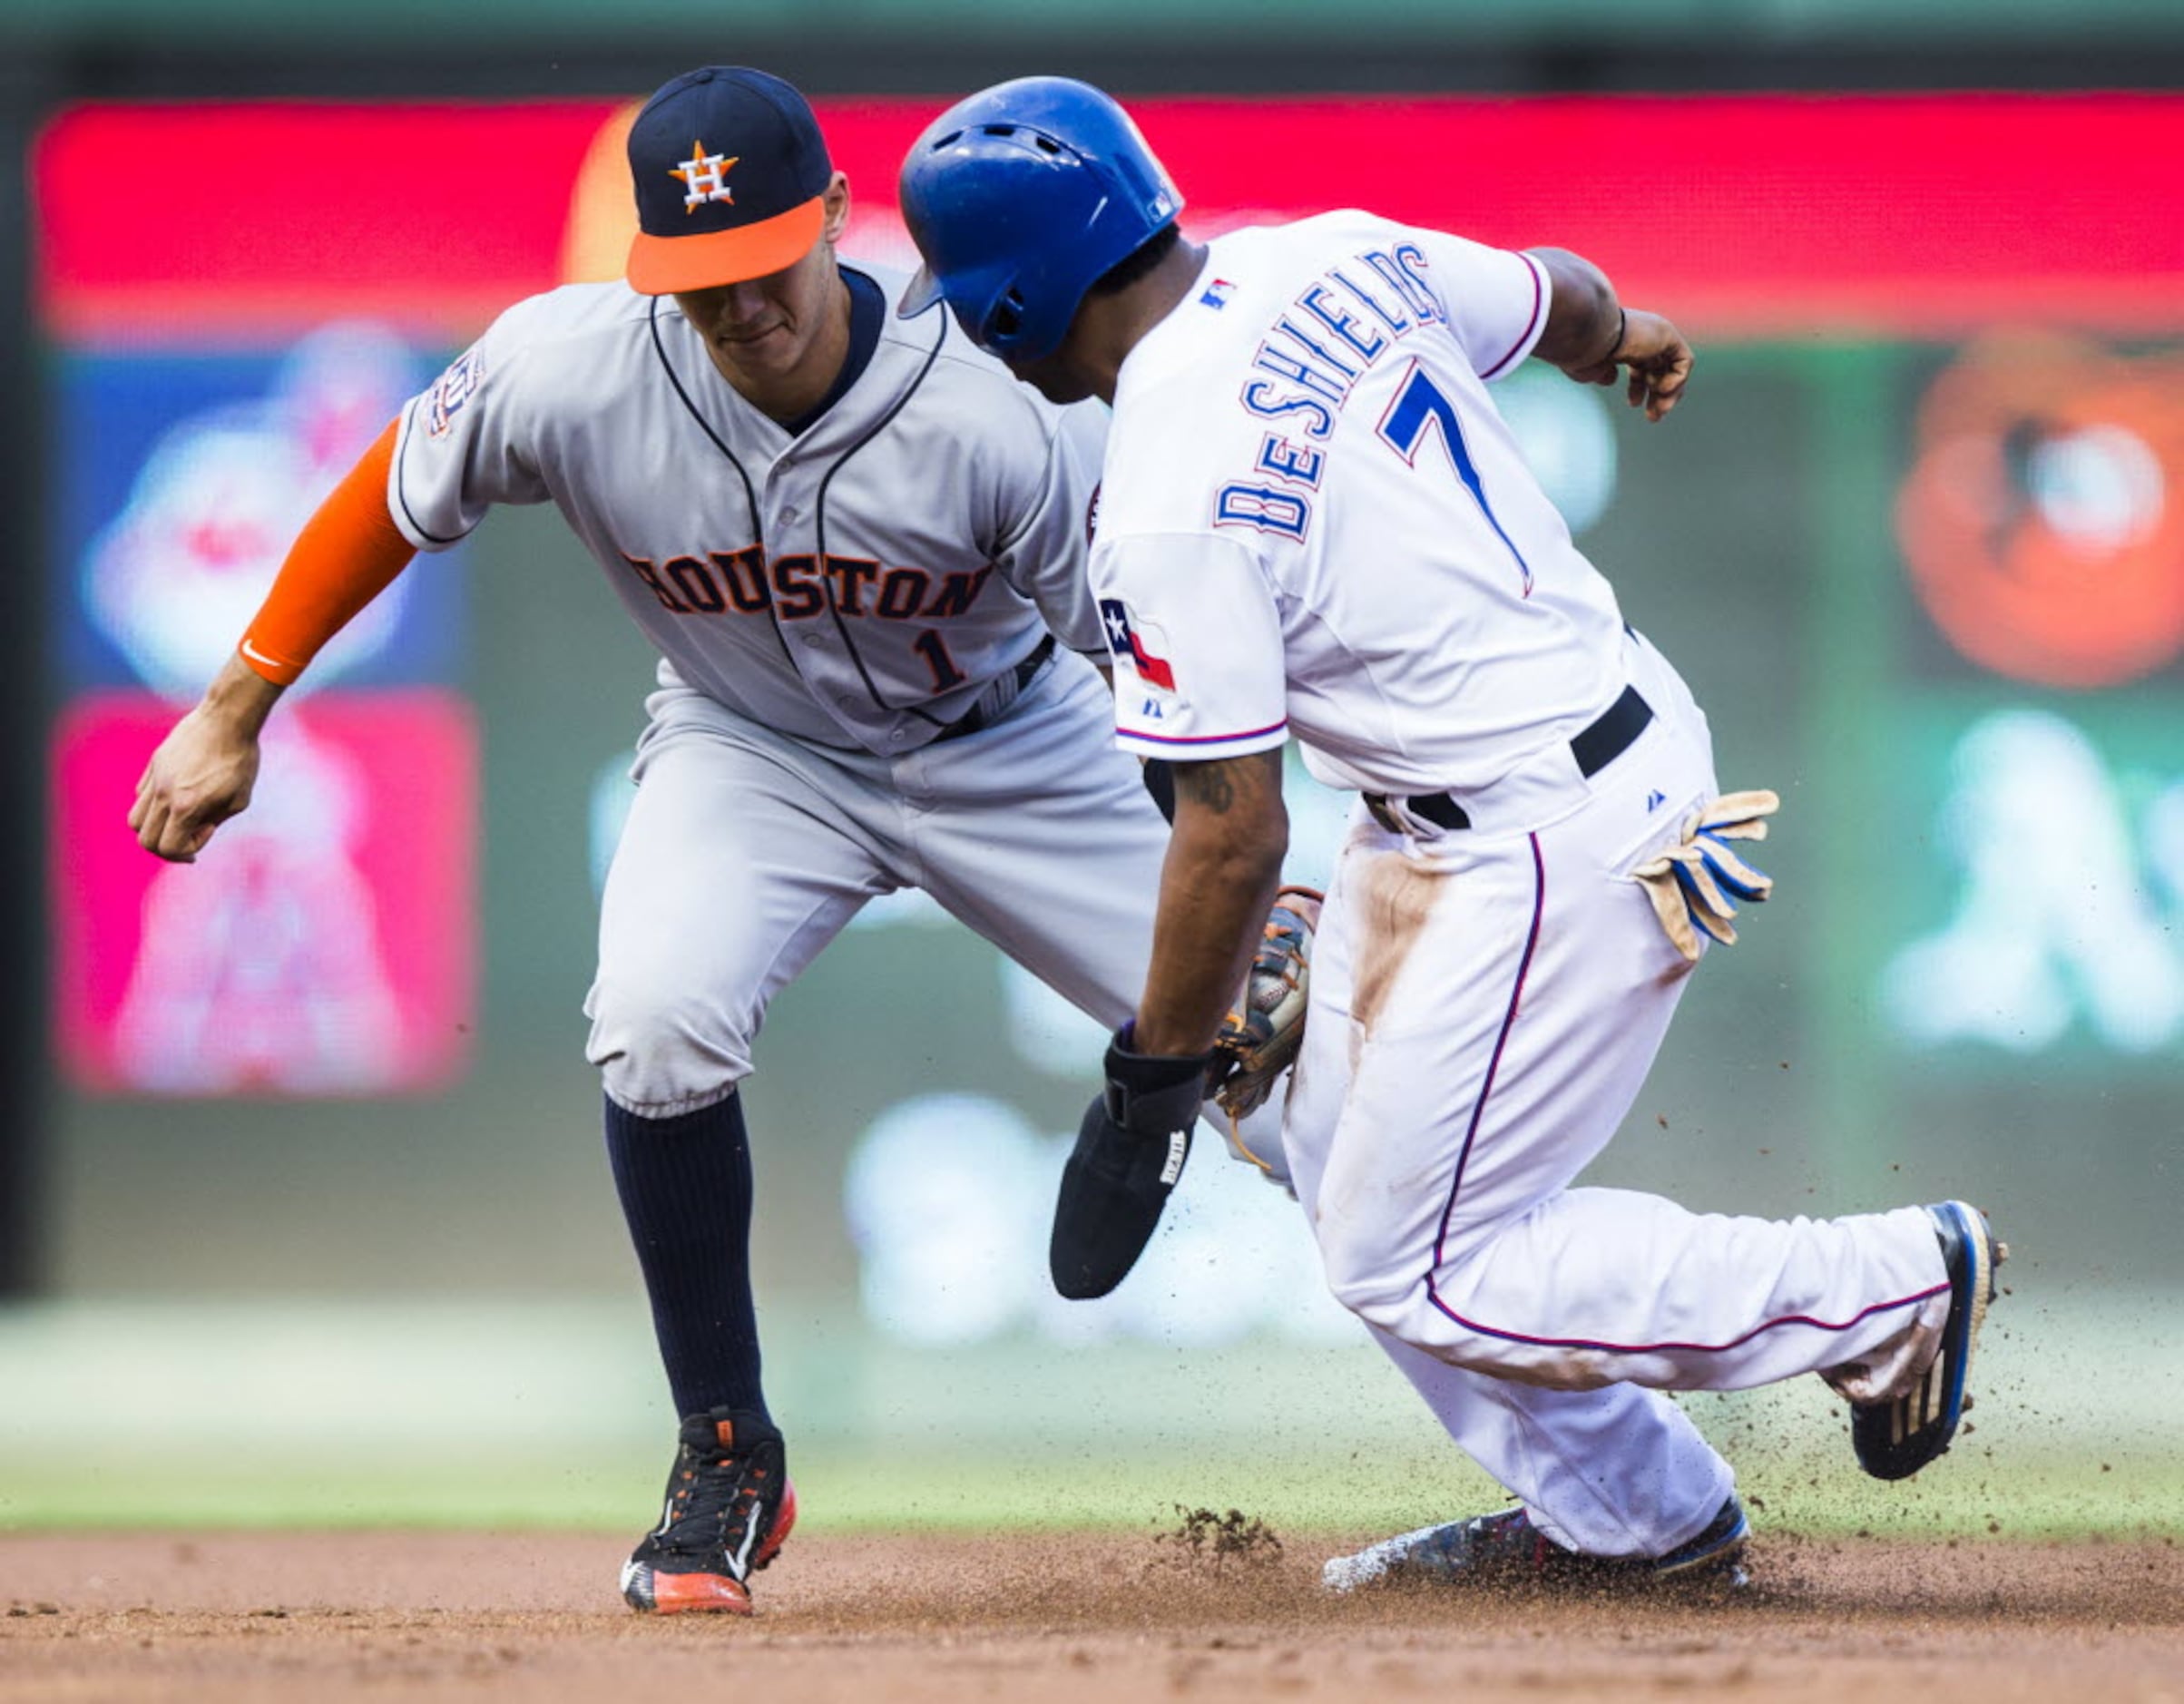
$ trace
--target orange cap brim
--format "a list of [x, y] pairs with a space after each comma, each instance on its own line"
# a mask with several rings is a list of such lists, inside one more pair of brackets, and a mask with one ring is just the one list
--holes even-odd
[[703, 289], [762, 277], [781, 270], [803, 258], [818, 240], [825, 220], [823, 197], [818, 197], [773, 218], [729, 230], [664, 238], [639, 231], [631, 244], [626, 272], [628, 282], [639, 293], [655, 296]]

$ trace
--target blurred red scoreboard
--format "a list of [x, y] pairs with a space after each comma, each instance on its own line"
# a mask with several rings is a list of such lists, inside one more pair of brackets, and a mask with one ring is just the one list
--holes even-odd
[[[1815, 329], [1949, 334], [2009, 318], [2132, 332], [2184, 324], [2184, 233], [2175, 162], [2184, 157], [2184, 97], [2138, 94], [1926, 96], [1142, 101], [1132, 108], [1191, 203], [1187, 220], [1204, 231], [1349, 205], [1507, 246], [1564, 245], [1600, 261], [1626, 292], [1708, 334], [1792, 337]], [[627, 105], [602, 101], [559, 103], [87, 105], [59, 113], [35, 148], [42, 320], [62, 340], [77, 342], [268, 333], [356, 313], [465, 338], [509, 302], [601, 265], [627, 207], [613, 129]], [[904, 254], [893, 211], [896, 167], [938, 100], [822, 101], [819, 114], [861, 210], [852, 240]]]

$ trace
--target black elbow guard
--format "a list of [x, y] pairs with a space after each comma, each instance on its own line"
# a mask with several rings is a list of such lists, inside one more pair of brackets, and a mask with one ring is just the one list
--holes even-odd
[[1141, 775], [1143, 785], [1167, 822], [1172, 827], [1175, 818], [1175, 781], [1171, 764], [1167, 759], [1147, 759], [1142, 761]]

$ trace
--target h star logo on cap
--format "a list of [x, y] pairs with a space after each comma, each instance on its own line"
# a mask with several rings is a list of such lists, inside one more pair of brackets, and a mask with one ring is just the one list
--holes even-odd
[[696, 141], [690, 159], [670, 170], [669, 175], [685, 182], [687, 191], [684, 200], [686, 214], [710, 201], [733, 202], [732, 192], [724, 181], [724, 174], [739, 162], [739, 157], [726, 157], [707, 152], [701, 141]]

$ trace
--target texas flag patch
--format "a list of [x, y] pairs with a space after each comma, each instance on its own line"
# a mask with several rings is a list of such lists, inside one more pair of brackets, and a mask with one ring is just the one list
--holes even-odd
[[[1101, 599], [1099, 606], [1109, 647], [1118, 661], [1128, 661], [1145, 684], [1169, 692], [1176, 690], [1176, 681], [1170, 663], [1149, 649], [1145, 641], [1134, 628], [1125, 603], [1120, 599]], [[1148, 628], [1157, 644], [1161, 641], [1157, 630]]]

